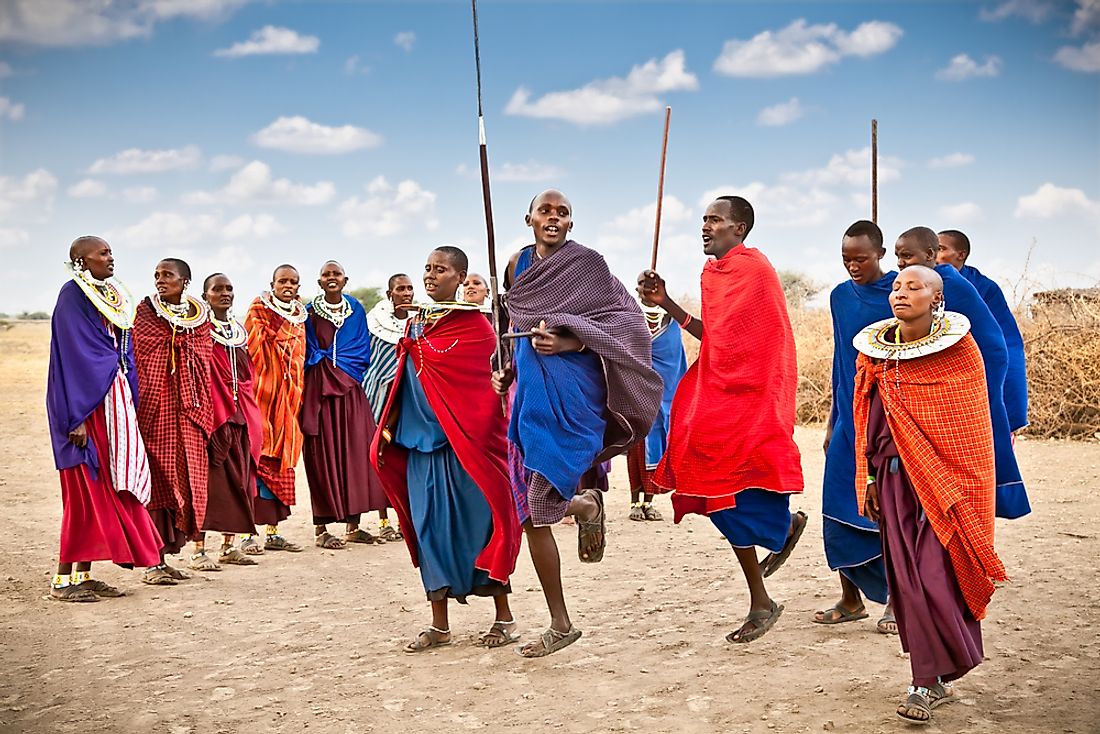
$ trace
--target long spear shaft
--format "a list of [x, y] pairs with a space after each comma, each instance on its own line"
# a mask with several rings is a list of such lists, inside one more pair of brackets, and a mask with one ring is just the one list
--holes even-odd
[[666, 112], [660, 162], [659, 181], [656, 208], [654, 234], [651, 257], [651, 270], [656, 271], [663, 199], [663, 192], [671, 110], [671, 106], [666, 106]]
[[498, 287], [497, 266], [495, 247], [495, 234], [492, 210], [489, 171], [483, 109], [477, 6], [477, 0], [471, 0], [472, 9], [476, 71], [480, 169], [486, 226], [491, 305], [494, 331], [497, 335], [495, 352], [497, 368], [503, 369], [502, 341], [500, 337], [500, 321], [499, 314], [500, 300]]
[[872, 119], [871, 124], [871, 197], [872, 221], [877, 224], [878, 214], [878, 149], [877, 126], [877, 119]]

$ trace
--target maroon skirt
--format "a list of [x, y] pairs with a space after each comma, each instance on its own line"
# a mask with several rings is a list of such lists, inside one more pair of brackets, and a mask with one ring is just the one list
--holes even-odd
[[253, 515], [252, 497], [256, 490], [255, 479], [253, 475], [248, 430], [242, 411], [238, 408], [237, 412], [215, 430], [208, 445], [209, 469], [209, 479], [207, 509], [202, 530], [233, 534], [255, 532], [255, 522]]

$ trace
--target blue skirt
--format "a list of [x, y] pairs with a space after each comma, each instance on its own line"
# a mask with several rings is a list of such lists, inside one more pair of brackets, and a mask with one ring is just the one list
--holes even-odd
[[773, 552], [780, 552], [790, 531], [791, 515], [789, 508], [789, 495], [751, 487], [736, 494], [736, 507], [711, 513], [708, 517], [733, 547], [740, 548], [759, 546]]

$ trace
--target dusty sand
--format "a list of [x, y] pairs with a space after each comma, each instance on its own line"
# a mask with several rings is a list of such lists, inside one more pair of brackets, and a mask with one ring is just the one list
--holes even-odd
[[[528, 662], [507, 649], [487, 652], [472, 645], [493, 615], [487, 599], [453, 609], [454, 646], [425, 654], [408, 656], [399, 647], [430, 619], [417, 574], [401, 544], [262, 556], [259, 568], [232, 568], [164, 589], [141, 585], [137, 573], [98, 563], [96, 576], [127, 589], [129, 596], [92, 605], [62, 605], [46, 598], [56, 552], [60, 505], [43, 410], [48, 324], [21, 324], [0, 334], [0, 446], [0, 483], [4, 512], [0, 514], [0, 731], [5, 732], [368, 732], [426, 731], [879, 732], [907, 730], [892, 714], [909, 672], [896, 638], [875, 634], [876, 607], [869, 620], [829, 628], [810, 623], [812, 611], [832, 605], [838, 584], [823, 562], [819, 515], [822, 431], [798, 429], [808, 489], [794, 504], [813, 519], [795, 555], [768, 587], [787, 610], [768, 636], [743, 647], [722, 640], [746, 611], [747, 594], [731, 551], [708, 521], [696, 517], [681, 524], [628, 522], [622, 460], [616, 462], [607, 557], [599, 567], [582, 566], [575, 557], [575, 529], [558, 528], [568, 600], [583, 639], [552, 657]], [[1024, 441], [1017, 446], [1036, 510], [1028, 519], [998, 525], [998, 548], [1014, 581], [995, 595], [984, 631], [988, 661], [960, 683], [963, 702], [937, 710], [930, 732], [1100, 732], [1100, 591], [1097, 584], [1100, 444]], [[548, 619], [526, 549], [513, 580], [515, 611], [526, 640], [540, 632]], [[307, 501], [283, 527], [292, 540], [309, 543]]]

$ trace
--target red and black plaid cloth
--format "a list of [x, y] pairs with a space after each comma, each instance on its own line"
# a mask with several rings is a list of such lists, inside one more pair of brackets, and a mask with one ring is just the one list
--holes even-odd
[[990, 414], [982, 357], [972, 336], [968, 334], [963, 340], [941, 352], [908, 360], [875, 360], [863, 354], [858, 357], [855, 389], [856, 489], [858, 507], [864, 513], [867, 482], [867, 430], [871, 396], [876, 388], [886, 411], [887, 422], [900, 457], [927, 518], [942, 545], [948, 550], [966, 604], [977, 620], [982, 620], [994, 590], [994, 582], [1007, 580], [1005, 569], [994, 548], [995, 466]]
[[210, 368], [213, 345], [209, 320], [193, 330], [174, 329], [169, 322], [158, 316], [147, 298], [138, 305], [132, 332], [139, 387], [138, 423], [150, 461], [152, 488], [149, 510], [171, 509], [176, 511], [175, 526], [184, 534], [190, 536], [202, 527], [207, 504], [208, 482], [207, 444], [213, 429], [213, 417], [210, 392]]
[[519, 275], [507, 293], [507, 309], [512, 322], [519, 331], [529, 331], [545, 320], [548, 328], [565, 328], [582, 341], [586, 348], [600, 356], [607, 384], [607, 407], [609, 418], [603, 450], [596, 458], [595, 464], [622, 453], [647, 435], [656, 417], [663, 391], [663, 381], [651, 365], [651, 338], [637, 303], [619, 280], [612, 275], [602, 255], [571, 240], [550, 257], [536, 260]]

